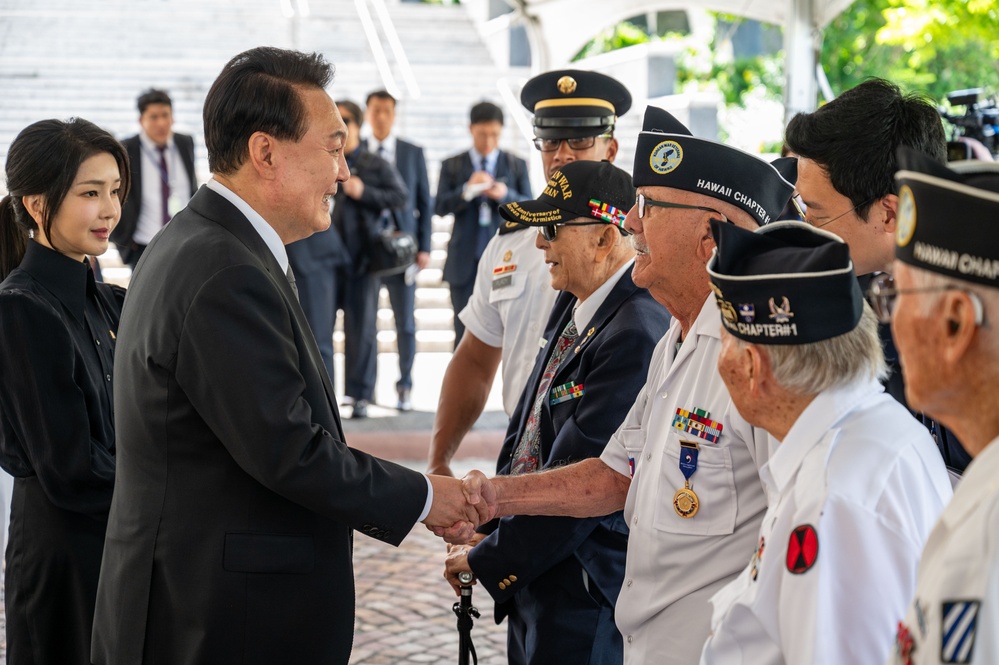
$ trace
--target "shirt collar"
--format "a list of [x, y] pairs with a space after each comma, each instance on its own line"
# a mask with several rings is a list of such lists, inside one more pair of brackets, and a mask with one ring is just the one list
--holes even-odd
[[19, 266], [49, 291], [80, 321], [84, 321], [84, 312], [88, 286], [88, 282], [94, 282], [92, 272], [88, 278], [89, 265], [85, 260], [80, 262], [29, 239], [25, 255]]
[[213, 179], [209, 179], [206, 186], [233, 204], [246, 218], [271, 251], [283, 271], [287, 272], [289, 264], [286, 249], [279, 235], [269, 223], [247, 203], [224, 185]]
[[[486, 160], [486, 170], [494, 176], [500, 150], [497, 148], [487, 155], [484, 156]], [[483, 158], [474, 148], [469, 149], [469, 154], [474, 170], [478, 170]]]
[[[158, 147], [156, 143], [142, 130], [139, 134], [139, 139], [142, 144], [152, 155], [156, 155]], [[172, 150], [174, 146], [174, 134], [171, 132], [167, 140], [166, 147], [168, 151]]]
[[625, 273], [633, 268], [633, 258], [624, 265], [613, 275], [602, 284], [586, 299], [578, 302], [574, 310], [573, 319], [576, 325], [577, 330], [581, 331], [586, 329], [592, 319], [611, 291]]
[[782, 442], [778, 444], [767, 465], [777, 491], [782, 492], [791, 482], [808, 452], [832, 429], [848, 414], [860, 404], [883, 392], [883, 386], [876, 380], [863, 380], [848, 385], [827, 390], [816, 396], [797, 418]]
[[948, 528], [952, 529], [966, 518], [983, 501], [999, 492], [999, 438], [995, 438], [969, 464], [957, 486], [953, 497], [940, 519]]
[[383, 148], [387, 157], [391, 157], [395, 155], [397, 144], [397, 139], [394, 133], [390, 133], [382, 142], [373, 136], [369, 137], [367, 143], [369, 151], [377, 155], [379, 146], [380, 144]]
[[[679, 363], [694, 352], [699, 344], [698, 337], [703, 336], [720, 339], [720, 331], [721, 323], [720, 314], [714, 294], [709, 293], [693, 325], [677, 351], [673, 357], [673, 367], [679, 367]], [[682, 330], [678, 320], [673, 318], [666, 336], [669, 348], [667, 353], [673, 353], [672, 349], [679, 340]]]

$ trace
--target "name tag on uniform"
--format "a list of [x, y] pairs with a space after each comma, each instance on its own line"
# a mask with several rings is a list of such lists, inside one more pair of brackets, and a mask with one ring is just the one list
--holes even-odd
[[512, 285], [512, 274], [507, 274], [493, 279], [491, 287], [492, 290], [494, 290]]

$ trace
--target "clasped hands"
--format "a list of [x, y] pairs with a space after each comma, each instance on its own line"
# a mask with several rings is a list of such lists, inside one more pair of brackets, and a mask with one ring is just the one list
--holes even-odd
[[453, 544], [462, 544], [470, 542], [475, 535], [477, 527], [493, 519], [497, 513], [497, 497], [495, 487], [484, 474], [478, 471], [472, 471], [461, 479], [433, 475], [429, 476], [434, 492], [433, 502], [430, 511], [424, 521], [428, 528], [447, 542]]

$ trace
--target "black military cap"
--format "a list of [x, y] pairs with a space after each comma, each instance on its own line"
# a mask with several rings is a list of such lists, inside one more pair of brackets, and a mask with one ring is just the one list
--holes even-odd
[[916, 151], [901, 147], [898, 153], [899, 172], [895, 175], [899, 188], [896, 228], [896, 257], [907, 264], [952, 277], [999, 288], [999, 163], [978, 161], [954, 162], [948, 167]]
[[614, 225], [623, 231], [625, 216], [635, 200], [635, 191], [629, 174], [605, 160], [600, 162], [588, 161], [573, 161], [553, 173], [544, 190], [537, 199], [506, 204], [499, 207], [499, 214], [508, 221], [530, 226], [538, 226], [563, 223], [580, 217], [596, 219]]
[[633, 172], [635, 187], [658, 186], [675, 188], [709, 196], [732, 204], [750, 213], [761, 226], [777, 218], [790, 198], [797, 175], [797, 161], [793, 158], [780, 158], [771, 163], [736, 148], [691, 135], [686, 127], [665, 110], [649, 106], [646, 111], [643, 128], [638, 139]]
[[748, 342], [763, 344], [808, 344], [831, 338], [852, 331], [860, 321], [864, 303], [847, 245], [836, 235], [797, 221], [776, 222], [752, 232], [734, 225], [715, 220], [711, 222], [717, 248], [707, 268], [725, 328], [733, 335]]
[[625, 86], [610, 76], [590, 71], [566, 69], [543, 73], [529, 80], [521, 90], [521, 103], [534, 114], [535, 136], [546, 139], [563, 139], [596, 136], [606, 133], [613, 129], [617, 117], [625, 114], [631, 108], [632, 98]]

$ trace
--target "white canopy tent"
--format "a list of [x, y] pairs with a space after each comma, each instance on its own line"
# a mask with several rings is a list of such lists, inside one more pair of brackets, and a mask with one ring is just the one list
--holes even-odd
[[816, 65], [821, 32], [832, 20], [852, 4], [853, 0], [613, 0], [506, 0], [516, 8], [523, 19], [536, 57], [535, 64], [541, 71], [564, 66], [591, 39], [600, 27], [612, 25], [633, 16], [655, 11], [696, 9], [717, 11], [783, 26], [786, 60], [785, 107], [788, 118], [796, 112], [814, 110], [817, 88]]

